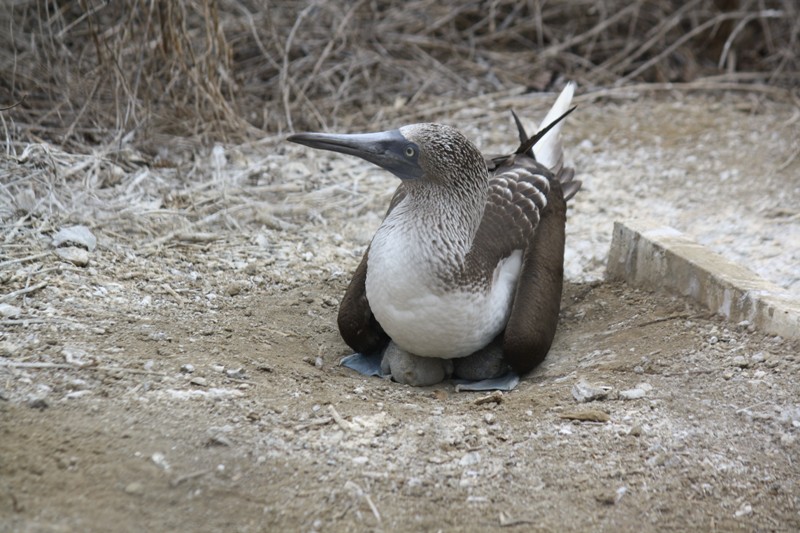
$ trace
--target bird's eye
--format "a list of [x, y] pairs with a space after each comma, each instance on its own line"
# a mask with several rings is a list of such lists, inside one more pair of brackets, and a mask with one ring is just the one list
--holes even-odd
[[407, 146], [405, 149], [405, 155], [410, 158], [411, 156], [412, 158], [415, 154], [415, 151], [413, 147], [411, 146]]

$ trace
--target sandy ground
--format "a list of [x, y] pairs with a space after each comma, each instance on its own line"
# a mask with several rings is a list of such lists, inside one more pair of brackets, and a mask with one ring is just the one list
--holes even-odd
[[[347, 350], [335, 328], [335, 314], [349, 275], [379, 221], [394, 182], [356, 161], [268, 144], [209, 150], [187, 174], [168, 165], [108, 164], [107, 153], [76, 160], [51, 147], [31, 148], [27, 158], [3, 159], [6, 176], [43, 171], [61, 178], [12, 189], [13, 201], [5, 205], [0, 280], [3, 295], [39, 286], [6, 301], [0, 334], [0, 531], [326, 531], [509, 531], [797, 530], [800, 526], [800, 397], [798, 345], [739, 324], [728, 324], [686, 301], [658, 291], [644, 292], [601, 281], [614, 218], [644, 214], [673, 225], [793, 291], [798, 291], [800, 164], [797, 157], [798, 113], [793, 106], [736, 96], [670, 98], [582, 104], [583, 117], [565, 127], [569, 157], [586, 181], [569, 220], [566, 287], [559, 333], [547, 361], [509, 394], [457, 393], [451, 384], [417, 389], [355, 374], [336, 365]], [[85, 267], [68, 264], [52, 252], [50, 239], [58, 228], [78, 221], [89, 225], [99, 242]], [[501, 149], [508, 126], [497, 113], [465, 107], [446, 116], [491, 150]], [[608, 391], [603, 399], [579, 403], [572, 392], [585, 384]]]

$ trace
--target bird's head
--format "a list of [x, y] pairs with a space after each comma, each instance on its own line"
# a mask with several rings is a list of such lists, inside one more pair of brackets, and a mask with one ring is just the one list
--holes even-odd
[[465, 137], [452, 127], [433, 123], [407, 125], [397, 129], [376, 133], [352, 134], [301, 133], [289, 136], [289, 141], [316, 148], [358, 156], [391, 172], [413, 188], [417, 184], [429, 183], [447, 186], [457, 186], [466, 182], [485, 184], [488, 178], [485, 160], [477, 148]]

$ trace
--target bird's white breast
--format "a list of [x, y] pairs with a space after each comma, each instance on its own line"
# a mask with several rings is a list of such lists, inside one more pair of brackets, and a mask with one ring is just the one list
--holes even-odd
[[398, 346], [416, 355], [443, 358], [455, 358], [467, 356], [484, 347], [504, 329], [509, 317], [514, 293], [521, 268], [522, 251], [516, 251], [496, 265], [489, 286], [457, 287], [447, 284], [436, 273], [441, 266], [441, 252], [437, 254], [437, 247], [431, 235], [421, 235], [388, 219], [375, 235], [369, 253], [366, 283], [366, 292], [371, 309], [381, 326]]

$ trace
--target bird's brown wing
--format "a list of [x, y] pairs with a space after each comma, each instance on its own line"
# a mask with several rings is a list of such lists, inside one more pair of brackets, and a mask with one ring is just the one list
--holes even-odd
[[[360, 263], [354, 273], [350, 283], [341, 302], [337, 320], [340, 333], [344, 341], [355, 351], [364, 354], [376, 353], [384, 349], [390, 339], [375, 318], [371, 310], [366, 293], [366, 281], [369, 246], [364, 254]], [[402, 182], [395, 192], [390, 202], [386, 216], [407, 196]]]
[[552, 178], [546, 206], [539, 213], [538, 225], [523, 252], [522, 266], [512, 305], [510, 317], [503, 335], [503, 358], [520, 374], [527, 372], [542, 362], [549, 350], [556, 332], [559, 316], [562, 291], [566, 212], [566, 204], [561, 182]]
[[[574, 106], [563, 113], [530, 138], [516, 114], [512, 113], [518, 130], [520, 146], [514, 154], [487, 158], [487, 166], [494, 179], [512, 173], [517, 175], [519, 180], [540, 184], [540, 177], [547, 177], [548, 188], [539, 187], [539, 191], [545, 194], [546, 200], [543, 206], [540, 196], [531, 197], [532, 203], [517, 202], [512, 208], [497, 200], [497, 195], [490, 195], [490, 204], [494, 203], [495, 217], [504, 216], [509, 220], [505, 225], [522, 222], [522, 236], [517, 229], [510, 232], [503, 246], [508, 250], [513, 246], [523, 250], [522, 266], [512, 305], [510, 317], [502, 336], [503, 354], [505, 360], [519, 373], [528, 372], [543, 361], [549, 350], [554, 337], [559, 317], [562, 288], [566, 214], [566, 201], [573, 197], [581, 187], [581, 182], [574, 179], [574, 169], [563, 166], [563, 153], [558, 139], [554, 150], [558, 156], [548, 169], [536, 162], [533, 147], [547, 132], [574, 110]], [[521, 205], [524, 216], [522, 221], [519, 213]], [[519, 167], [531, 173], [520, 172]], [[521, 189], [518, 182], [515, 189]], [[508, 199], [508, 192], [503, 195]]]
[[520, 275], [513, 301], [510, 318], [502, 337], [504, 359], [519, 373], [528, 372], [545, 358], [554, 337], [559, 313], [562, 288], [566, 209], [562, 180], [576, 190], [580, 184], [572, 181], [572, 169], [561, 168], [558, 177], [526, 155], [498, 158], [488, 165], [491, 173], [489, 194], [483, 220], [475, 239], [482, 246], [471, 251], [471, 259], [485, 272], [492, 272], [499, 261], [508, 256], [515, 250], [522, 250], [523, 255]]
[[[525, 250], [533, 238], [539, 221], [540, 211], [546, 206], [546, 198], [550, 191], [550, 172], [526, 157], [521, 163], [511, 162], [491, 170], [487, 199], [482, 220], [474, 239], [474, 244], [468, 255], [461, 283], [479, 279], [480, 273], [492, 273], [499, 261], [507, 257], [515, 250]], [[485, 283], [492, 281], [486, 278]]]

